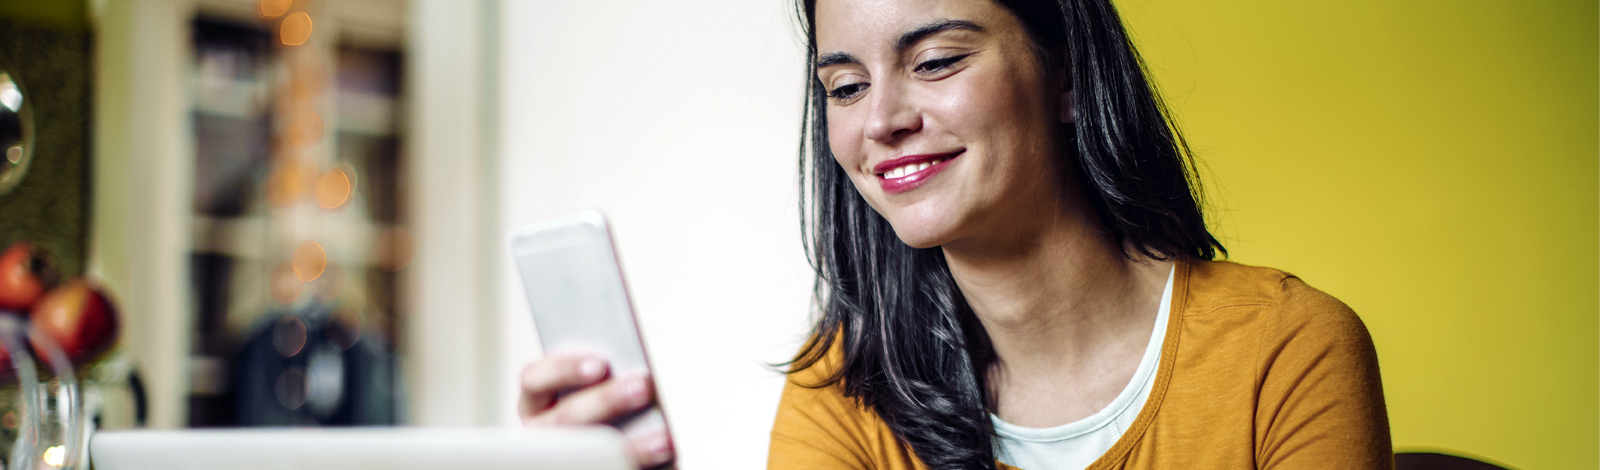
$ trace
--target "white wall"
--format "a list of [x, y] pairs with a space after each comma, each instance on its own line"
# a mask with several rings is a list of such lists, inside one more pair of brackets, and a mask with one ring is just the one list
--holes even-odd
[[412, 308], [405, 327], [402, 354], [408, 423], [432, 426], [461, 426], [493, 421], [496, 395], [482, 392], [498, 377], [493, 373], [493, 341], [484, 342], [486, 327], [493, 319], [495, 273], [489, 266], [493, 257], [494, 216], [484, 214], [493, 204], [493, 183], [486, 168], [498, 161], [483, 132], [494, 124], [485, 114], [493, 93], [485, 88], [485, 75], [492, 67], [490, 39], [484, 31], [488, 1], [428, 0], [410, 2], [408, 94], [412, 103], [408, 149], [411, 165], [407, 182], [416, 250], [411, 267], [402, 272]]
[[[714, 0], [578, 2], [509, 0], [500, 6], [500, 218], [502, 234], [511, 227], [586, 207], [598, 207], [609, 215], [678, 446], [681, 468], [763, 469], [770, 429], [783, 379], [764, 364], [786, 360], [798, 347], [808, 327], [811, 279], [800, 243], [797, 216], [796, 161], [802, 79], [802, 48], [787, 0]], [[538, 352], [522, 293], [508, 262], [500, 267], [504, 383], [495, 398], [503, 403], [502, 422], [514, 422], [515, 372]]]

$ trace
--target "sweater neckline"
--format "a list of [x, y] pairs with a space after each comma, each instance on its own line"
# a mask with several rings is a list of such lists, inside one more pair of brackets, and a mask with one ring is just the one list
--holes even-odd
[[1171, 321], [1171, 305], [1178, 266], [1174, 265], [1162, 290], [1161, 303], [1158, 307], [1157, 317], [1153, 322], [1147, 345], [1133, 375], [1129, 381], [1112, 401], [1089, 416], [1056, 426], [1039, 428], [1021, 426], [1006, 422], [990, 412], [990, 418], [997, 432], [1004, 438], [1027, 442], [1044, 443], [1064, 441], [1080, 437], [1104, 428], [1124, 417], [1130, 408], [1141, 411], [1148, 400], [1144, 395], [1153, 385], [1164, 346], [1167, 326]]
[[[1164, 403], [1171, 379], [1179, 345], [1181, 341], [1181, 331], [1190, 306], [1194, 264], [1203, 261], [1179, 256], [1175, 261], [1172, 285], [1173, 291], [1167, 328], [1155, 380], [1145, 404], [1134, 421], [1112, 447], [1084, 470], [1108, 469], [1114, 463], [1126, 459], [1134, 444], [1139, 441], [1148, 430]], [[1004, 466], [999, 468], [1014, 469], [1014, 467]]]

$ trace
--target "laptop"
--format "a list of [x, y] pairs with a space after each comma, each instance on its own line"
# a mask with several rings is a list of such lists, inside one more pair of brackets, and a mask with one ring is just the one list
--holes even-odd
[[457, 468], [483, 470], [636, 470], [621, 434], [610, 427], [575, 427], [522, 431], [506, 429], [436, 428], [252, 429], [207, 430], [150, 430], [98, 432], [90, 440], [90, 460], [97, 470], [319, 470], [431, 470]]

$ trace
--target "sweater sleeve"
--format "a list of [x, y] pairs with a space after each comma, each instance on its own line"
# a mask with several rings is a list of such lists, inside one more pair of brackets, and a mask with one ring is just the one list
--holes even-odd
[[770, 439], [768, 470], [853, 469], [869, 469], [866, 453], [861, 449], [858, 428], [851, 421], [852, 414], [846, 405], [854, 405], [830, 387], [810, 388], [796, 384], [796, 377], [791, 376], [783, 391]]
[[[835, 369], [838, 358], [837, 351], [831, 351], [830, 355], [807, 369], [791, 374], [782, 394], [769, 445], [768, 470], [929, 470], [875, 413], [865, 408], [857, 401], [844, 395], [839, 385], [809, 387], [805, 384], [819, 384]], [[1018, 470], [997, 462], [996, 467], [1003, 470]]]
[[1371, 338], [1363, 323], [1348, 306], [1290, 276], [1283, 281], [1278, 311], [1269, 333], [1262, 335], [1257, 375], [1260, 384], [1256, 415], [1257, 467], [1264, 469], [1391, 469], [1395, 466], [1376, 352]]
[[769, 470], [864, 469], [876, 468], [873, 441], [874, 418], [854, 400], [844, 396], [838, 384], [820, 386], [837, 366], [838, 352], [836, 348], [808, 368], [790, 374], [783, 390], [770, 440], [768, 463]]

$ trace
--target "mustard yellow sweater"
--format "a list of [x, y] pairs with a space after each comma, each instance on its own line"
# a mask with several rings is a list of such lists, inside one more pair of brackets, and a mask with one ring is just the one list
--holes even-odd
[[[1089, 469], [1393, 469], [1392, 448], [1376, 353], [1368, 332], [1354, 312], [1338, 300], [1281, 271], [1226, 262], [1180, 261], [1176, 267], [1170, 318], [1154, 387], [1131, 428]], [[814, 389], [796, 383], [817, 384], [837, 366], [837, 352], [809, 369], [792, 375], [783, 393], [772, 435], [768, 468], [774, 470], [831, 469], [909, 470], [926, 468], [876, 414], [844, 396], [838, 386]]]

